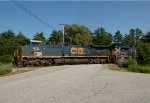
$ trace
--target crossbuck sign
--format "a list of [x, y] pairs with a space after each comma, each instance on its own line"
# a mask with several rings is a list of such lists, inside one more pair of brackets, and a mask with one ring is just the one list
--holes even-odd
[[120, 49], [122, 48], [118, 47], [120, 48], [115, 48], [116, 52], [116, 56], [125, 56], [125, 53], [121, 52]]

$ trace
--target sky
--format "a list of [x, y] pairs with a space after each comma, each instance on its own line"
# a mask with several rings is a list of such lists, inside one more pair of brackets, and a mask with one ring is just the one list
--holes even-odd
[[36, 32], [43, 32], [47, 39], [50, 35], [53, 29], [54, 28], [57, 30], [61, 30], [62, 28], [63, 27], [59, 24], [76, 24], [83, 25], [89, 28], [92, 32], [99, 27], [104, 27], [107, 32], [111, 32], [113, 35], [119, 29], [122, 34], [129, 33], [129, 29], [135, 28], [139, 28], [145, 33], [149, 31], [150, 31], [150, 1], [19, 1], [19, 3], [26, 7], [28, 9], [51, 26], [54, 27], [52, 28], [44, 25], [35, 19], [23, 10], [21, 9], [11, 1], [0, 1], [0, 33], [8, 30], [9, 29], [16, 33], [17, 35], [20, 31], [21, 32], [27, 37], [31, 39], [32, 39]]

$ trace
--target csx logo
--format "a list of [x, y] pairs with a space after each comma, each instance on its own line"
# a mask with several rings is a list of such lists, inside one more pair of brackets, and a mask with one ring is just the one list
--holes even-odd
[[72, 47], [71, 50], [71, 54], [87, 54], [85, 52], [85, 48], [79, 47]]

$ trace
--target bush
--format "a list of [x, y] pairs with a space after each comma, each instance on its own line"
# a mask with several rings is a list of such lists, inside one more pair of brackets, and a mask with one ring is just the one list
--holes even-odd
[[136, 46], [137, 52], [137, 60], [139, 64], [146, 65], [150, 64], [150, 45], [149, 47], [150, 43], [143, 43], [142, 41], [138, 41], [140, 42], [137, 42], [137, 48]]
[[121, 67], [126, 68], [130, 65], [133, 65], [138, 64], [136, 60], [130, 57], [128, 58], [130, 59], [123, 61], [118, 61], [117, 64]]
[[121, 62], [117, 62], [117, 64], [121, 67], [127, 68], [129, 72], [130, 71], [135, 72], [146, 73], [150, 73], [150, 66], [148, 65], [139, 65], [137, 61], [135, 61], [137, 60], [130, 57], [129, 58], [129, 59], [125, 61]]
[[146, 65], [148, 66], [143, 66], [138, 64], [136, 65], [129, 65], [128, 70], [134, 72], [146, 73], [150, 73], [150, 66]]
[[10, 64], [4, 64], [0, 63], [0, 75], [2, 75], [12, 72], [12, 69]]
[[129, 65], [128, 70], [134, 72], [138, 72], [139, 70], [139, 65]]
[[123, 62], [118, 62], [118, 64], [120, 67], [127, 68], [129, 65], [129, 61], [125, 61]]
[[135, 59], [129, 58], [129, 64], [131, 65], [128, 66], [128, 70], [134, 72], [146, 73], [150, 73], [150, 66], [146, 65], [139, 65], [137, 61]]
[[12, 56], [10, 55], [2, 55], [4, 56], [0, 56], [0, 62], [3, 63], [11, 63], [12, 61]]

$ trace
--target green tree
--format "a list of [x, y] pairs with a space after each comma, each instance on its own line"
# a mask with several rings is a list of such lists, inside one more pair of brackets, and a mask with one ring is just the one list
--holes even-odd
[[16, 35], [15, 34], [12, 30], [8, 30], [6, 31], [1, 34], [4, 39], [7, 40], [12, 38]]
[[30, 40], [26, 37], [24, 35], [21, 31], [19, 34], [15, 36], [15, 40], [18, 45], [26, 45]]
[[149, 65], [150, 63], [150, 32], [147, 32], [146, 35], [141, 38], [141, 40], [138, 40], [136, 47], [137, 51], [137, 61], [141, 64], [145, 65]]
[[46, 41], [46, 37], [45, 39], [43, 32], [40, 33], [38, 32], [34, 35], [33, 40]]
[[17, 47], [17, 46], [22, 45], [28, 44], [26, 43], [30, 40], [26, 38], [21, 32], [17, 35], [15, 35], [15, 33], [13, 31], [9, 30], [7, 31], [0, 33], [0, 62], [7, 63], [7, 62], [11, 62], [12, 60], [13, 55], [14, 51]]
[[127, 34], [126, 33], [123, 39], [123, 45], [127, 45], [131, 46], [131, 40], [132, 42], [131, 37], [131, 36]]
[[112, 42], [112, 34], [111, 33], [107, 33], [104, 28], [100, 27], [102, 28], [97, 28], [94, 32], [94, 36], [93, 43], [99, 45], [97, 44], [104, 45], [110, 45]]
[[124, 45], [128, 45], [134, 47], [136, 45], [136, 41], [137, 43], [139, 39], [140, 40], [143, 36], [143, 34], [142, 30], [141, 30], [138, 28], [134, 29], [130, 29], [130, 31], [128, 35], [127, 33], [124, 37], [123, 42]]
[[48, 41], [54, 42], [59, 43], [57, 42], [62, 42], [62, 31], [58, 30], [60, 31], [53, 30], [55, 31], [51, 31], [53, 32], [51, 33], [49, 39], [48, 37]]
[[135, 43], [142, 37], [144, 36], [143, 32], [141, 32], [143, 31], [138, 28], [136, 28], [135, 31], [135, 36], [134, 37]]
[[131, 45], [134, 46], [135, 46], [137, 41], [143, 36], [143, 34], [142, 30], [141, 30], [138, 28], [134, 29], [131, 29], [129, 35], [131, 39]]
[[0, 62], [5, 63], [7, 62], [5, 61], [11, 62], [14, 49], [13, 39], [15, 36], [15, 32], [14, 34], [12, 30], [8, 30], [3, 32], [0, 34]]
[[14, 44], [13, 43], [15, 35], [15, 34], [12, 30], [8, 30], [3, 32], [0, 34], [0, 51], [1, 49], [0, 54], [1, 56], [4, 55], [12, 54], [14, 49]]
[[150, 45], [149, 47], [150, 43], [143, 43], [142, 41], [138, 41], [136, 46], [137, 54], [137, 61], [141, 64], [145, 65], [150, 64]]
[[145, 36], [143, 36], [142, 41], [145, 43], [150, 43], [150, 32], [147, 32]]
[[123, 37], [119, 30], [118, 30], [113, 37], [113, 41], [114, 43], [120, 45], [118, 44], [122, 44], [123, 38]]
[[65, 42], [67, 42], [69, 44], [75, 44], [79, 45], [82, 44], [87, 45], [92, 44], [92, 37], [91, 32], [87, 27], [78, 25], [79, 24], [72, 24], [70, 25], [65, 25]]

